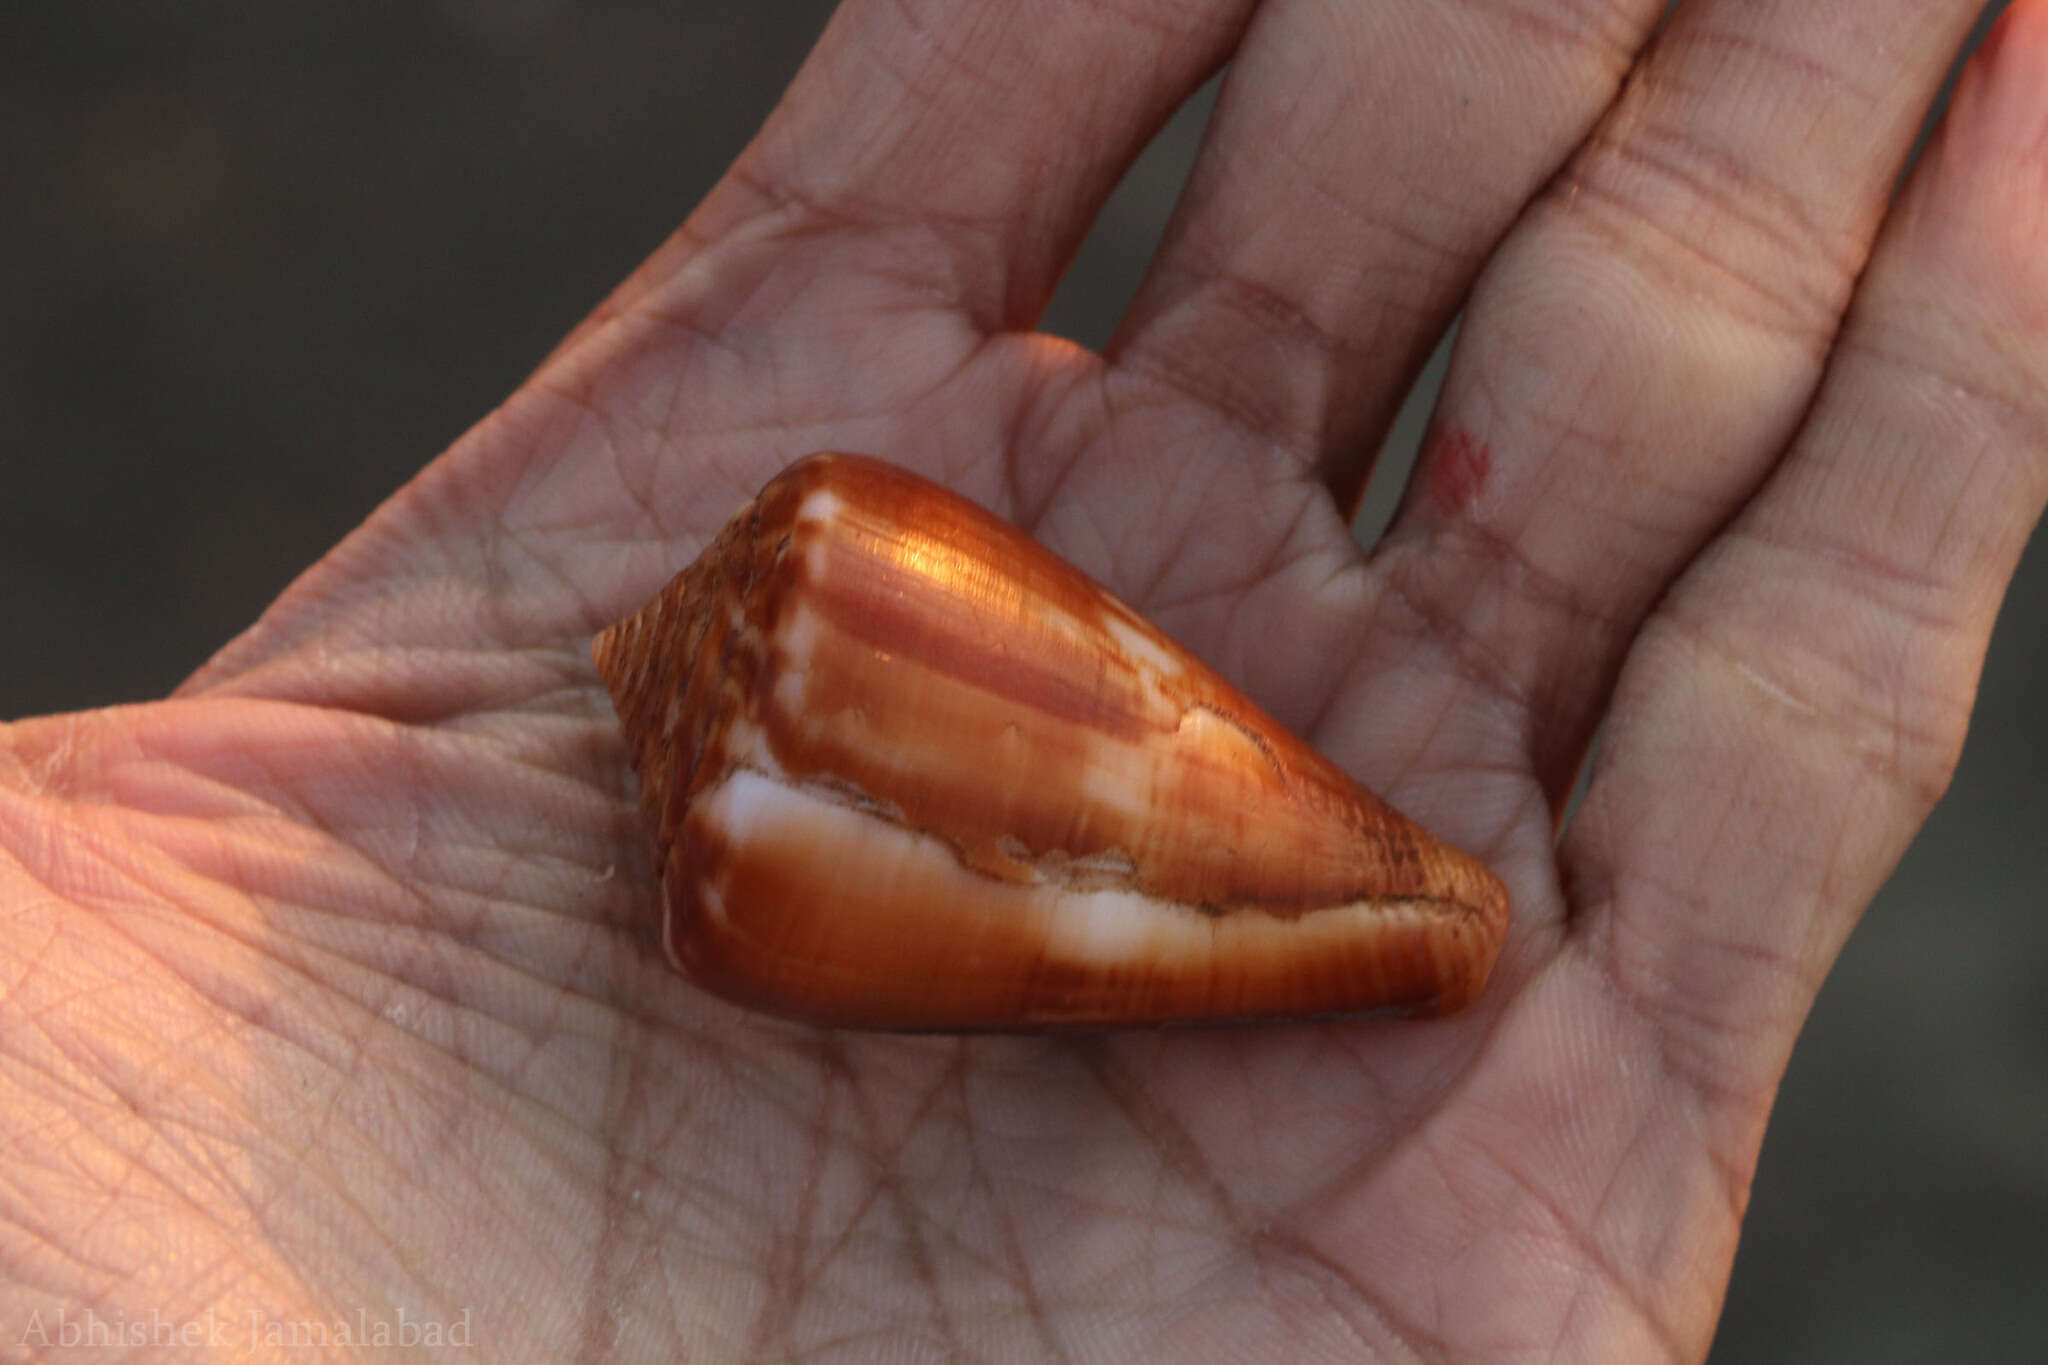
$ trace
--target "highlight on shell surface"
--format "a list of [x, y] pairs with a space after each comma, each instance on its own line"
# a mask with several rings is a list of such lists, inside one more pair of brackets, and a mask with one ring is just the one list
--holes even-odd
[[1440, 841], [1363, 788], [1122, 602], [1014, 528], [949, 490], [874, 458], [828, 453], [797, 462], [768, 483], [698, 558], [640, 611], [597, 636], [592, 653], [620, 717], [653, 840], [665, 948], [674, 965], [702, 987], [755, 1009], [828, 1024], [886, 1029], [989, 1030], [1318, 1016], [1369, 1011], [1442, 1012], [1478, 994], [1506, 935], [1507, 893], [1482, 863]]

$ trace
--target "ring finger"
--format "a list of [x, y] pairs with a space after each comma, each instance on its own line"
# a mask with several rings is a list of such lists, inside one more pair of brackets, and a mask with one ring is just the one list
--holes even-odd
[[1394, 627], [1380, 647], [1413, 660], [1416, 646], [1459, 681], [1451, 710], [1491, 711], [1516, 728], [1553, 810], [1566, 798], [1628, 640], [1667, 583], [1767, 473], [1807, 406], [1904, 159], [1937, 86], [1979, 6], [1966, 0], [1872, 0], [1861, 5], [1695, 0], [1677, 13], [1587, 144], [1513, 234], [1476, 291], [1417, 479], [1376, 562], [1390, 591], [1378, 619]]

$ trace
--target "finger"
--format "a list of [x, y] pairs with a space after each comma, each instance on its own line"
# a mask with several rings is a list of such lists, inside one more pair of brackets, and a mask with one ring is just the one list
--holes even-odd
[[1596, 5], [1444, 5], [1425, 0], [1363, 6], [1279, 0], [1263, 7], [1227, 77], [1213, 125], [1167, 238], [1110, 352], [1124, 370], [1201, 400], [1262, 440], [1278, 440], [1314, 461], [1345, 507], [1355, 505], [1372, 454], [1407, 388], [1501, 232], [1576, 145], [1608, 102], [1662, 7], [1652, 0]]
[[1416, 479], [1376, 562], [1394, 592], [1383, 618], [1394, 629], [1390, 647], [1412, 655], [1419, 637], [1462, 682], [1452, 708], [1512, 715], [1553, 808], [1561, 810], [1629, 639], [1664, 587], [1765, 474], [1804, 412], [1888, 199], [1926, 108], [1976, 10], [1975, 0], [1874, 0], [1858, 5], [1698, 0], [1681, 8], [1595, 135], [1508, 243], [1475, 294]]
[[1839, 945], [1945, 786], [1960, 746], [1997, 605], [2048, 494], [2048, 176], [2048, 1], [2026, 0], [2011, 10], [1966, 74], [1937, 144], [1917, 173], [1862, 286], [1835, 363], [1793, 453], [1745, 512], [1673, 590], [1630, 657], [1584, 812], [1565, 845], [1582, 907], [1575, 940], [1637, 1017], [1656, 1028], [1670, 1069], [1703, 1097], [1734, 1098], [1758, 1126], [1796, 1031]]
[[1171, 113], [1228, 56], [1254, 0], [1034, 0], [1022, 4], [960, 5], [941, 0], [850, 0], [838, 12], [765, 128], [689, 225], [692, 238], [716, 238], [735, 222], [771, 209], [792, 209], [804, 231], [854, 230], [883, 237], [892, 249], [879, 258], [910, 294], [956, 303], [986, 332], [1028, 328], [1041, 312], [1057, 279], [1117, 178]]

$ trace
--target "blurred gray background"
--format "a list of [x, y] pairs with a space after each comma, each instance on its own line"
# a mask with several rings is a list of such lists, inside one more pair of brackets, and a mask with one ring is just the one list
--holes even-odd
[[[762, 119], [831, 8], [820, 0], [444, 0], [156, 5], [10, 0], [0, 19], [0, 472], [0, 718], [160, 695], [251, 619], [292, 577], [521, 380], [560, 335], [673, 227]], [[1849, 947], [1795, 1056], [1765, 1151], [1715, 1362], [2004, 1362], [2048, 1359], [2048, 918], [2048, 559], [2037, 539], [1994, 640], [1972, 741], [1954, 788]], [[1198, 140], [1207, 96], [1185, 110], [1126, 181], [1063, 289], [1047, 326], [1088, 342], [1103, 338], [1136, 279]], [[1414, 442], [1423, 405], [1413, 404], [1397, 446]]]

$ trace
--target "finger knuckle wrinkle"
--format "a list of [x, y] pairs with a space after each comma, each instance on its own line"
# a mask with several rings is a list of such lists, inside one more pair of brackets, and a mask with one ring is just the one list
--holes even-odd
[[[1843, 357], [1888, 374], [1888, 392], [1910, 394], [1929, 424], [1959, 444], [1973, 445], [1985, 452], [2009, 451], [2034, 457], [2042, 475], [2048, 475], [2048, 332], [2036, 341], [1997, 327], [1979, 328], [1966, 317], [1955, 318], [1956, 300], [1946, 296], [1900, 311], [1905, 316], [1884, 333], [1854, 327], [1844, 334], [1838, 349]], [[1958, 350], [1951, 333], [1957, 329], [1978, 340], [1966, 350]]]
[[1895, 783], [1930, 807], [1945, 790], [1961, 752], [1972, 707], [1981, 641], [1964, 604], [1969, 586], [1939, 561], [1939, 546], [1927, 545], [1917, 554], [1891, 553], [1867, 543], [1817, 541], [1792, 552], [1802, 580], [1818, 598], [1812, 620], [1873, 623], [1864, 630], [1815, 631], [1793, 655], [1814, 660], [1822, 678], [1835, 678], [1824, 712], [1837, 718], [1842, 744], [1862, 757], [1867, 769]]
[[1217, 5], [1208, 0], [1082, 0], [1089, 14], [1122, 24], [1158, 40], [1181, 42], [1191, 39], [1223, 37], [1237, 30], [1250, 5]]
[[1508, 4], [1487, 3], [1479, 6], [1486, 18], [1514, 31], [1519, 36], [1561, 51], [1587, 54], [1594, 63], [1618, 81], [1634, 62], [1646, 36], [1648, 23], [1643, 6], [1618, 0], [1519, 0]]
[[1615, 247], [1660, 289], [1691, 301], [1707, 300], [1735, 321], [1772, 335], [1790, 336], [1820, 347], [1833, 337], [1867, 253], [1866, 233], [1829, 226], [1808, 205], [1805, 193], [1778, 184], [1734, 155], [1687, 132], [1640, 120], [1600, 135], [1573, 167], [1562, 199], [1567, 213]]
[[1505, 638], [1475, 623], [1490, 620], [1510, 621], [1517, 640], [1538, 621], [1537, 638], [1571, 640], [1580, 651], [1588, 640], [1611, 641], [1620, 623], [1615, 611], [1569, 578], [1539, 565], [1514, 537], [1470, 515], [1443, 525], [1423, 554], [1394, 561], [1386, 579], [1401, 604], [1413, 615], [1422, 633], [1453, 642], [1462, 673], [1506, 701], [1525, 707], [1534, 701], [1529, 691], [1534, 675]]
[[1305, 421], [1286, 397], [1250, 379], [1235, 367], [1216, 363], [1211, 353], [1174, 343], [1125, 353], [1117, 359], [1118, 369], [1158, 386], [1260, 444], [1285, 450], [1298, 468], [1311, 464], [1319, 444], [1319, 424]]
[[[1838, 632], [1816, 627], [1800, 639], [1791, 631], [1764, 645], [1745, 645], [1737, 631], [1695, 628], [1696, 641], [1751, 694], [1780, 715], [1801, 748], [1844, 761], [1905, 798], [1911, 809], [1928, 810], [1945, 792], [1960, 756], [1974, 684], [1952, 662], [1956, 647], [1929, 628], [1909, 633], [1903, 641], [1895, 631]], [[1868, 609], [1838, 604], [1816, 607], [1809, 619], [1819, 621], [1868, 618]]]
[[1235, 271], [1216, 274], [1207, 283], [1207, 303], [1221, 307], [1249, 323], [1255, 331], [1325, 362], [1347, 350], [1347, 344], [1330, 328], [1321, 323], [1303, 302], [1275, 287]]
[[1460, 594], [1446, 594], [1439, 588], [1424, 585], [1414, 574], [1392, 573], [1387, 580], [1390, 591], [1411, 619], [1407, 632], [1420, 639], [1447, 642], [1457, 674], [1517, 709], [1526, 710], [1530, 699], [1522, 675], [1485, 635], [1471, 625]]
[[1758, 1061], [1777, 1056], [1776, 1039], [1790, 1034], [1818, 983], [1794, 945], [1695, 930], [1672, 942], [1663, 930], [1673, 923], [1709, 926], [1715, 917], [1700, 895], [1632, 873], [1618, 884], [1619, 912], [1599, 916], [1611, 929], [1592, 957], [1615, 1005], [1649, 1034], [1648, 1049], [1666, 1078], [1683, 1092], [1721, 1108], [1767, 1108], [1775, 1081], [1775, 1066]]

